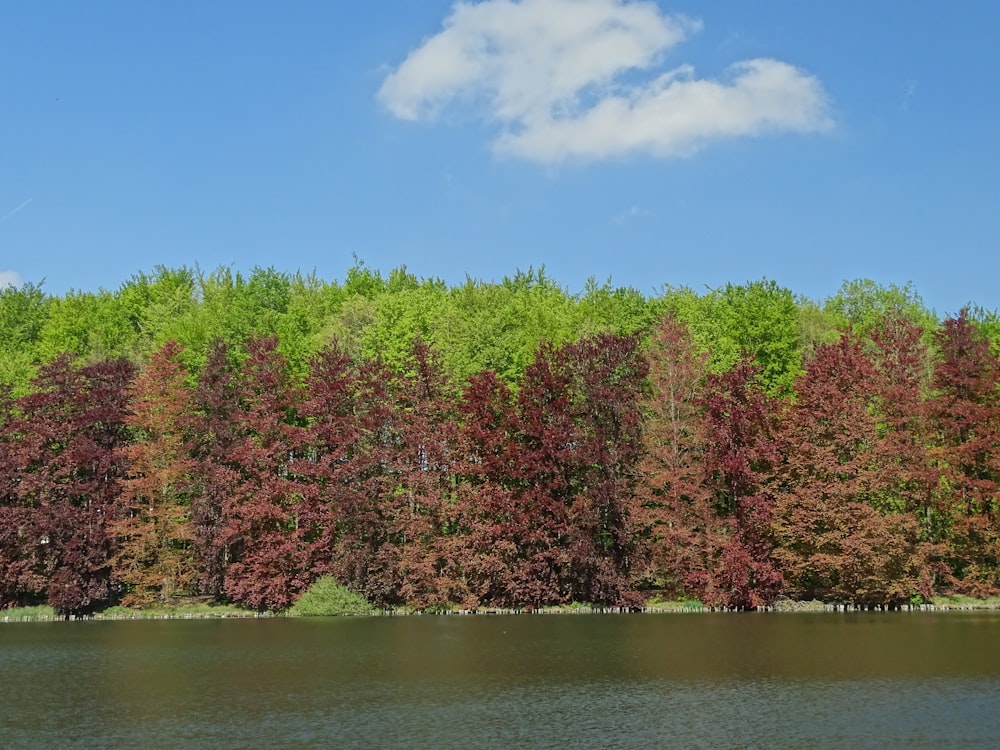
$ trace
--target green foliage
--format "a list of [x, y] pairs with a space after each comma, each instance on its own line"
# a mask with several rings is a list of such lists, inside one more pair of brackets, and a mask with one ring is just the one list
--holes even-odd
[[975, 328], [989, 341], [991, 354], [995, 357], [1000, 357], [1000, 313], [995, 310], [989, 310], [979, 306], [970, 306], [967, 310], [968, 318]]
[[37, 605], [39, 606], [21, 607], [16, 607], [5, 609], [0, 609], [0, 622], [5, 620], [14, 621], [23, 621], [50, 620], [55, 619], [59, 616], [55, 609], [48, 605]]
[[710, 290], [700, 297], [688, 288], [666, 288], [662, 301], [656, 307], [664, 313], [671, 314], [687, 325], [693, 340], [700, 351], [708, 353], [710, 370], [717, 373], [729, 371], [745, 352], [752, 355], [760, 370], [761, 379], [767, 391], [775, 396], [790, 393], [793, 380], [801, 373], [803, 342], [800, 335], [800, 312], [792, 292], [777, 285], [774, 281], [764, 279], [743, 285], [728, 284], [723, 288]]
[[949, 595], [947, 596], [936, 596], [931, 599], [931, 602], [935, 607], [943, 609], [1000, 609], [1000, 596], [996, 596], [980, 598], [958, 595]]
[[86, 361], [132, 356], [137, 335], [136, 323], [129, 316], [116, 295], [105, 290], [100, 290], [96, 293], [71, 291], [61, 298], [53, 298], [49, 306], [49, 314], [39, 334], [36, 355], [39, 361], [49, 361], [62, 353], [68, 352]]
[[530, 270], [505, 278], [498, 284], [467, 280], [465, 284], [450, 291], [429, 340], [439, 350], [448, 371], [463, 379], [483, 370], [492, 370], [508, 383], [516, 382], [534, 358], [535, 351], [542, 342], [565, 343], [578, 337], [578, 327], [575, 320], [575, 302], [572, 296], [546, 275], [544, 269]]
[[[867, 604], [904, 602], [939, 591], [985, 596], [999, 592], [1000, 315], [976, 307], [939, 324], [911, 288], [852, 281], [821, 306], [767, 280], [703, 291], [669, 287], [656, 297], [589, 279], [581, 293], [570, 293], [539, 269], [453, 286], [397, 268], [385, 276], [356, 262], [343, 283], [256, 267], [249, 271], [158, 268], [132, 277], [119, 290], [48, 297], [36, 285], [0, 291], [0, 592], [7, 604], [50, 601], [66, 612], [91, 612], [112, 600], [142, 606], [141, 589], [162, 599], [157, 610], [110, 609], [105, 616], [200, 616], [177, 603], [177, 592], [218, 596], [277, 612], [289, 606], [305, 584], [326, 573], [290, 610], [295, 615], [368, 613], [374, 604], [423, 610], [568, 603], [638, 604], [636, 587], [699, 598], [688, 606], [755, 606], [783, 593]], [[175, 356], [158, 369], [157, 353], [169, 341]]]
[[178, 619], [182, 618], [245, 617], [253, 616], [255, 611], [234, 605], [209, 602], [189, 602], [185, 600], [181, 600], [176, 603], [161, 603], [147, 607], [129, 607], [117, 605], [103, 610], [96, 616], [111, 619], [158, 619], [165, 618]]
[[801, 296], [797, 301], [797, 329], [803, 361], [808, 361], [817, 347], [827, 344], [835, 343], [841, 335], [841, 328], [836, 315], [826, 310], [813, 301]]
[[587, 282], [583, 293], [577, 300], [578, 329], [582, 335], [592, 335], [600, 333], [613, 333], [623, 335], [629, 335], [639, 333], [649, 329], [657, 318], [653, 307], [643, 294], [632, 288], [612, 287], [610, 279], [599, 285], [592, 276]]
[[661, 595], [657, 595], [645, 601], [644, 606], [652, 609], [674, 611], [699, 611], [705, 608], [704, 603], [697, 598], [683, 597], [679, 599], [665, 598]]
[[887, 317], [900, 317], [918, 325], [927, 333], [937, 328], [938, 320], [934, 312], [926, 307], [921, 297], [909, 282], [902, 286], [891, 284], [883, 286], [869, 279], [856, 279], [844, 283], [836, 294], [824, 303], [823, 310], [834, 317], [839, 328], [851, 326], [858, 335], [867, 336]]
[[18, 396], [24, 393], [29, 382], [36, 373], [36, 360], [33, 355], [49, 314], [50, 300], [42, 291], [41, 286], [27, 283], [19, 288], [9, 287], [0, 288], [0, 383], [12, 386]]
[[313, 583], [290, 608], [288, 613], [293, 616], [329, 616], [368, 615], [375, 609], [363, 596], [343, 586], [331, 576], [323, 576]]
[[358, 295], [370, 299], [377, 297], [386, 291], [386, 284], [381, 275], [378, 271], [373, 271], [365, 266], [364, 262], [355, 257], [355, 265], [348, 270], [344, 286], [344, 292], [346, 296]]
[[432, 342], [436, 337], [437, 320], [440, 316], [444, 307], [447, 291], [443, 285], [435, 282], [425, 282], [417, 286], [402, 282], [398, 284], [398, 291], [385, 293], [374, 300], [375, 319], [366, 328], [362, 343], [362, 354], [368, 358], [379, 357], [390, 366], [397, 367], [406, 361], [415, 341]]

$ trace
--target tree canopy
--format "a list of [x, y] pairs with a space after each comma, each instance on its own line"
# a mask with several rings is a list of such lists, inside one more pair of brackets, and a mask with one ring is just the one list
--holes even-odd
[[63, 612], [88, 612], [119, 602], [141, 605], [178, 595], [210, 596], [260, 609], [286, 609], [315, 582], [333, 580], [380, 607], [534, 606], [580, 601], [635, 607], [649, 595], [692, 597], [717, 607], [765, 606], [781, 595], [869, 605], [897, 605], [943, 592], [987, 595], [1000, 592], [1000, 370], [992, 315], [969, 309], [937, 322], [913, 290], [852, 281], [826, 303], [805, 301], [768, 279], [704, 292], [670, 288], [654, 297], [592, 281], [573, 295], [538, 268], [492, 283], [469, 280], [456, 288], [397, 269], [385, 276], [358, 263], [341, 283], [257, 268], [248, 273], [159, 268], [133, 277], [118, 290], [50, 297], [34, 284], [0, 292], [0, 605], [49, 602]]

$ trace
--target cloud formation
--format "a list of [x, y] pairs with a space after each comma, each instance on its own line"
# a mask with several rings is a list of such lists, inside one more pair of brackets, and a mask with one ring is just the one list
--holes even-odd
[[[767, 58], [736, 63], [718, 80], [698, 79], [690, 65], [659, 73], [665, 54], [701, 28], [700, 22], [683, 16], [663, 14], [654, 2], [618, 0], [486, 0], [477, 4], [457, 2], [439, 33], [427, 39], [384, 79], [377, 98], [398, 119], [432, 121], [454, 103], [472, 104], [478, 114], [502, 127], [494, 145], [495, 151], [543, 163], [557, 163], [571, 159], [592, 160], [637, 153], [666, 157], [689, 155], [713, 139], [777, 132], [822, 132], [833, 127], [826, 95], [818, 79], [791, 65]], [[646, 73], [646, 79], [635, 81], [637, 71]]]
[[23, 280], [17, 272], [11, 271], [0, 271], [0, 290], [10, 287], [20, 288], [23, 284]]

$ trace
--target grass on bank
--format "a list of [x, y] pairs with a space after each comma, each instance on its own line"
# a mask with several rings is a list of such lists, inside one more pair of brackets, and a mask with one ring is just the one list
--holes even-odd
[[948, 596], [939, 596], [931, 598], [931, 602], [936, 608], [945, 609], [951, 608], [968, 609], [1000, 609], [1000, 596], [996, 596], [984, 598], [976, 598], [967, 596], [955, 595]]
[[221, 617], [249, 617], [255, 615], [254, 611], [236, 605], [199, 602], [155, 605], [141, 608], [118, 606], [114, 606], [95, 614], [95, 619], [139, 619]]
[[53, 607], [46, 605], [38, 605], [40, 606], [22, 607], [17, 607], [0, 610], [0, 621], [40, 621], [57, 619], [58, 615]]
[[[180, 603], [168, 604], [143, 608], [136, 608], [120, 606], [114, 606], [93, 614], [93, 619], [141, 619], [239, 617], [250, 617], [256, 615], [254, 611], [232, 605], [203, 603]], [[64, 618], [52, 607], [45, 604], [31, 607], [18, 607], [0, 610], [0, 622], [15, 622], [60, 620]]]
[[679, 611], [700, 610], [704, 608], [704, 604], [699, 600], [695, 598], [687, 598], [678, 600], [674, 599], [665, 599], [659, 596], [655, 596], [645, 602], [645, 606], [650, 609], [669, 611]]

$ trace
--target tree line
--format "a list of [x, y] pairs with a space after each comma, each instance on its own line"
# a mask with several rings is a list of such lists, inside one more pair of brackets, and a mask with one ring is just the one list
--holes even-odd
[[[583, 295], [567, 295], [540, 272], [454, 289], [395, 272], [387, 279], [357, 266], [343, 285], [312, 285], [340, 303], [300, 317], [299, 338], [287, 334], [289, 310], [306, 305], [295, 278], [263, 270], [230, 285], [230, 302], [253, 286], [254, 304], [217, 308], [194, 286], [177, 285], [175, 303], [189, 305], [190, 329], [149, 326], [156, 303], [133, 306], [134, 320], [107, 315], [106, 330], [132, 331], [123, 351], [86, 345], [42, 357], [66, 301], [47, 298], [34, 285], [0, 292], [0, 325], [22, 337], [30, 358], [9, 366], [0, 397], [0, 604], [50, 603], [64, 613], [90, 611], [119, 602], [138, 606], [175, 595], [207, 595], [261, 609], [283, 609], [320, 576], [331, 575], [380, 607], [531, 606], [579, 601], [634, 607], [653, 594], [730, 607], [760, 607], [781, 595], [862, 604], [899, 604], [946, 592], [985, 596], [1000, 591], [998, 360], [992, 347], [992, 316], [967, 310], [938, 322], [911, 290], [853, 282], [821, 307], [765, 281], [705, 292], [669, 288], [655, 298], [591, 284]], [[119, 306], [133, 287], [156, 287], [185, 273], [162, 271], [106, 297]], [[456, 334], [462, 304], [470, 314]]]

